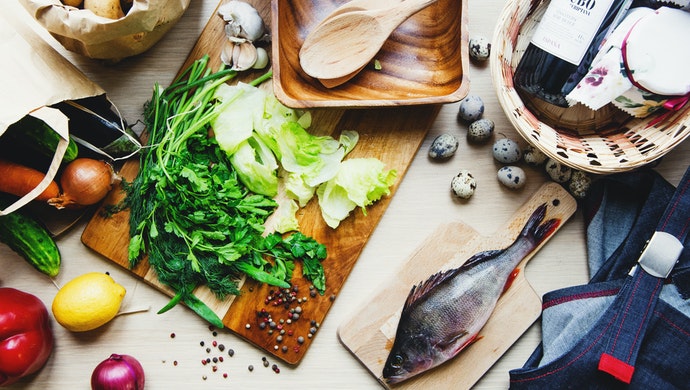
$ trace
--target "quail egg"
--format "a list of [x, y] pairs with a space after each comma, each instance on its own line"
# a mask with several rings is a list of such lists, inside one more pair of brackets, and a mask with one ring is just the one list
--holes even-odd
[[469, 199], [474, 193], [477, 186], [475, 178], [469, 170], [462, 170], [451, 180], [451, 189], [454, 195], [460, 198], [465, 199]]
[[444, 160], [449, 158], [453, 156], [457, 150], [459, 145], [459, 141], [457, 137], [450, 133], [446, 133], [438, 136], [433, 140], [429, 150], [429, 157], [435, 160]]
[[573, 170], [572, 173], [569, 184], [569, 190], [572, 195], [576, 198], [581, 199], [585, 198], [590, 188], [592, 179], [586, 172], [578, 170]]
[[571, 168], [555, 160], [550, 158], [547, 162], [545, 167], [546, 173], [550, 176], [553, 181], [560, 183], [565, 183], [569, 181], [571, 177], [572, 173]]
[[495, 125], [493, 121], [489, 119], [483, 118], [475, 121], [470, 124], [468, 129], [467, 136], [468, 141], [475, 143], [481, 143], [486, 141], [490, 139], [493, 135]]
[[472, 122], [480, 118], [483, 114], [485, 109], [483, 100], [479, 96], [475, 95], [469, 95], [463, 99], [460, 103], [459, 108], [459, 118], [467, 122]]
[[469, 39], [469, 53], [472, 58], [479, 61], [484, 61], [488, 59], [490, 55], [491, 45], [490, 41], [486, 37], [482, 36], [476, 36]]
[[531, 145], [527, 145], [524, 149], [523, 154], [523, 159], [528, 165], [535, 166], [539, 166], [545, 163], [548, 158], [547, 155], [537, 148]]
[[525, 185], [526, 179], [526, 175], [523, 169], [519, 167], [515, 166], [504, 166], [498, 170], [497, 177], [499, 182], [505, 186], [511, 189], [517, 189], [521, 188]]
[[493, 155], [496, 160], [501, 163], [508, 164], [516, 163], [521, 159], [522, 155], [522, 151], [520, 147], [517, 142], [511, 139], [507, 138], [503, 138], [496, 141], [493, 145]]

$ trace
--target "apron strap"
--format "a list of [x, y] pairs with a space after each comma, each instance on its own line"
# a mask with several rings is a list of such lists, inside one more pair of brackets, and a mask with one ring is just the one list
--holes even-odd
[[638, 261], [638, 265], [632, 271], [632, 280], [623, 287], [619, 294], [626, 298], [616, 316], [614, 325], [609, 333], [605, 351], [600, 357], [598, 368], [625, 383], [630, 383], [635, 369], [634, 365], [650, 319], [653, 315], [658, 298], [664, 283], [676, 264], [684, 248], [683, 243], [690, 229], [690, 168], [688, 168], [676, 191], [657, 226], [656, 231], [647, 244]]

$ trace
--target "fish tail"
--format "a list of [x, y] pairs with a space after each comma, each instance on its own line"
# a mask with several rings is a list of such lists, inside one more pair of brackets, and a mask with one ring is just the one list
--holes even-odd
[[522, 236], [529, 238], [538, 245], [540, 243], [552, 234], [560, 224], [561, 220], [556, 218], [550, 219], [543, 223], [542, 222], [546, 214], [547, 207], [546, 203], [543, 203], [533, 212], [522, 230], [521, 235]]

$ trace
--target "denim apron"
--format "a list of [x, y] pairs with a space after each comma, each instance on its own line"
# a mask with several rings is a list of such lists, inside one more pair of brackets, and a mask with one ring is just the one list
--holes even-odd
[[676, 190], [652, 169], [616, 175], [598, 181], [583, 206], [587, 228], [588, 259], [591, 279], [589, 284], [557, 290], [544, 295], [542, 318], [542, 342], [522, 368], [510, 371], [510, 387], [516, 389], [690, 389], [690, 255], [688, 233], [690, 229], [690, 167]]

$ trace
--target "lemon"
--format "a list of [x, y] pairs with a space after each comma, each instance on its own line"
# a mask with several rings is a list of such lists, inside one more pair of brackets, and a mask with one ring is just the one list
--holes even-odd
[[88, 331], [99, 327], [113, 319], [118, 312], [126, 291], [124, 287], [115, 282], [113, 278], [106, 273], [90, 272], [74, 278], [60, 288], [52, 303], [52, 312], [57, 322], [68, 330], [75, 332]]

